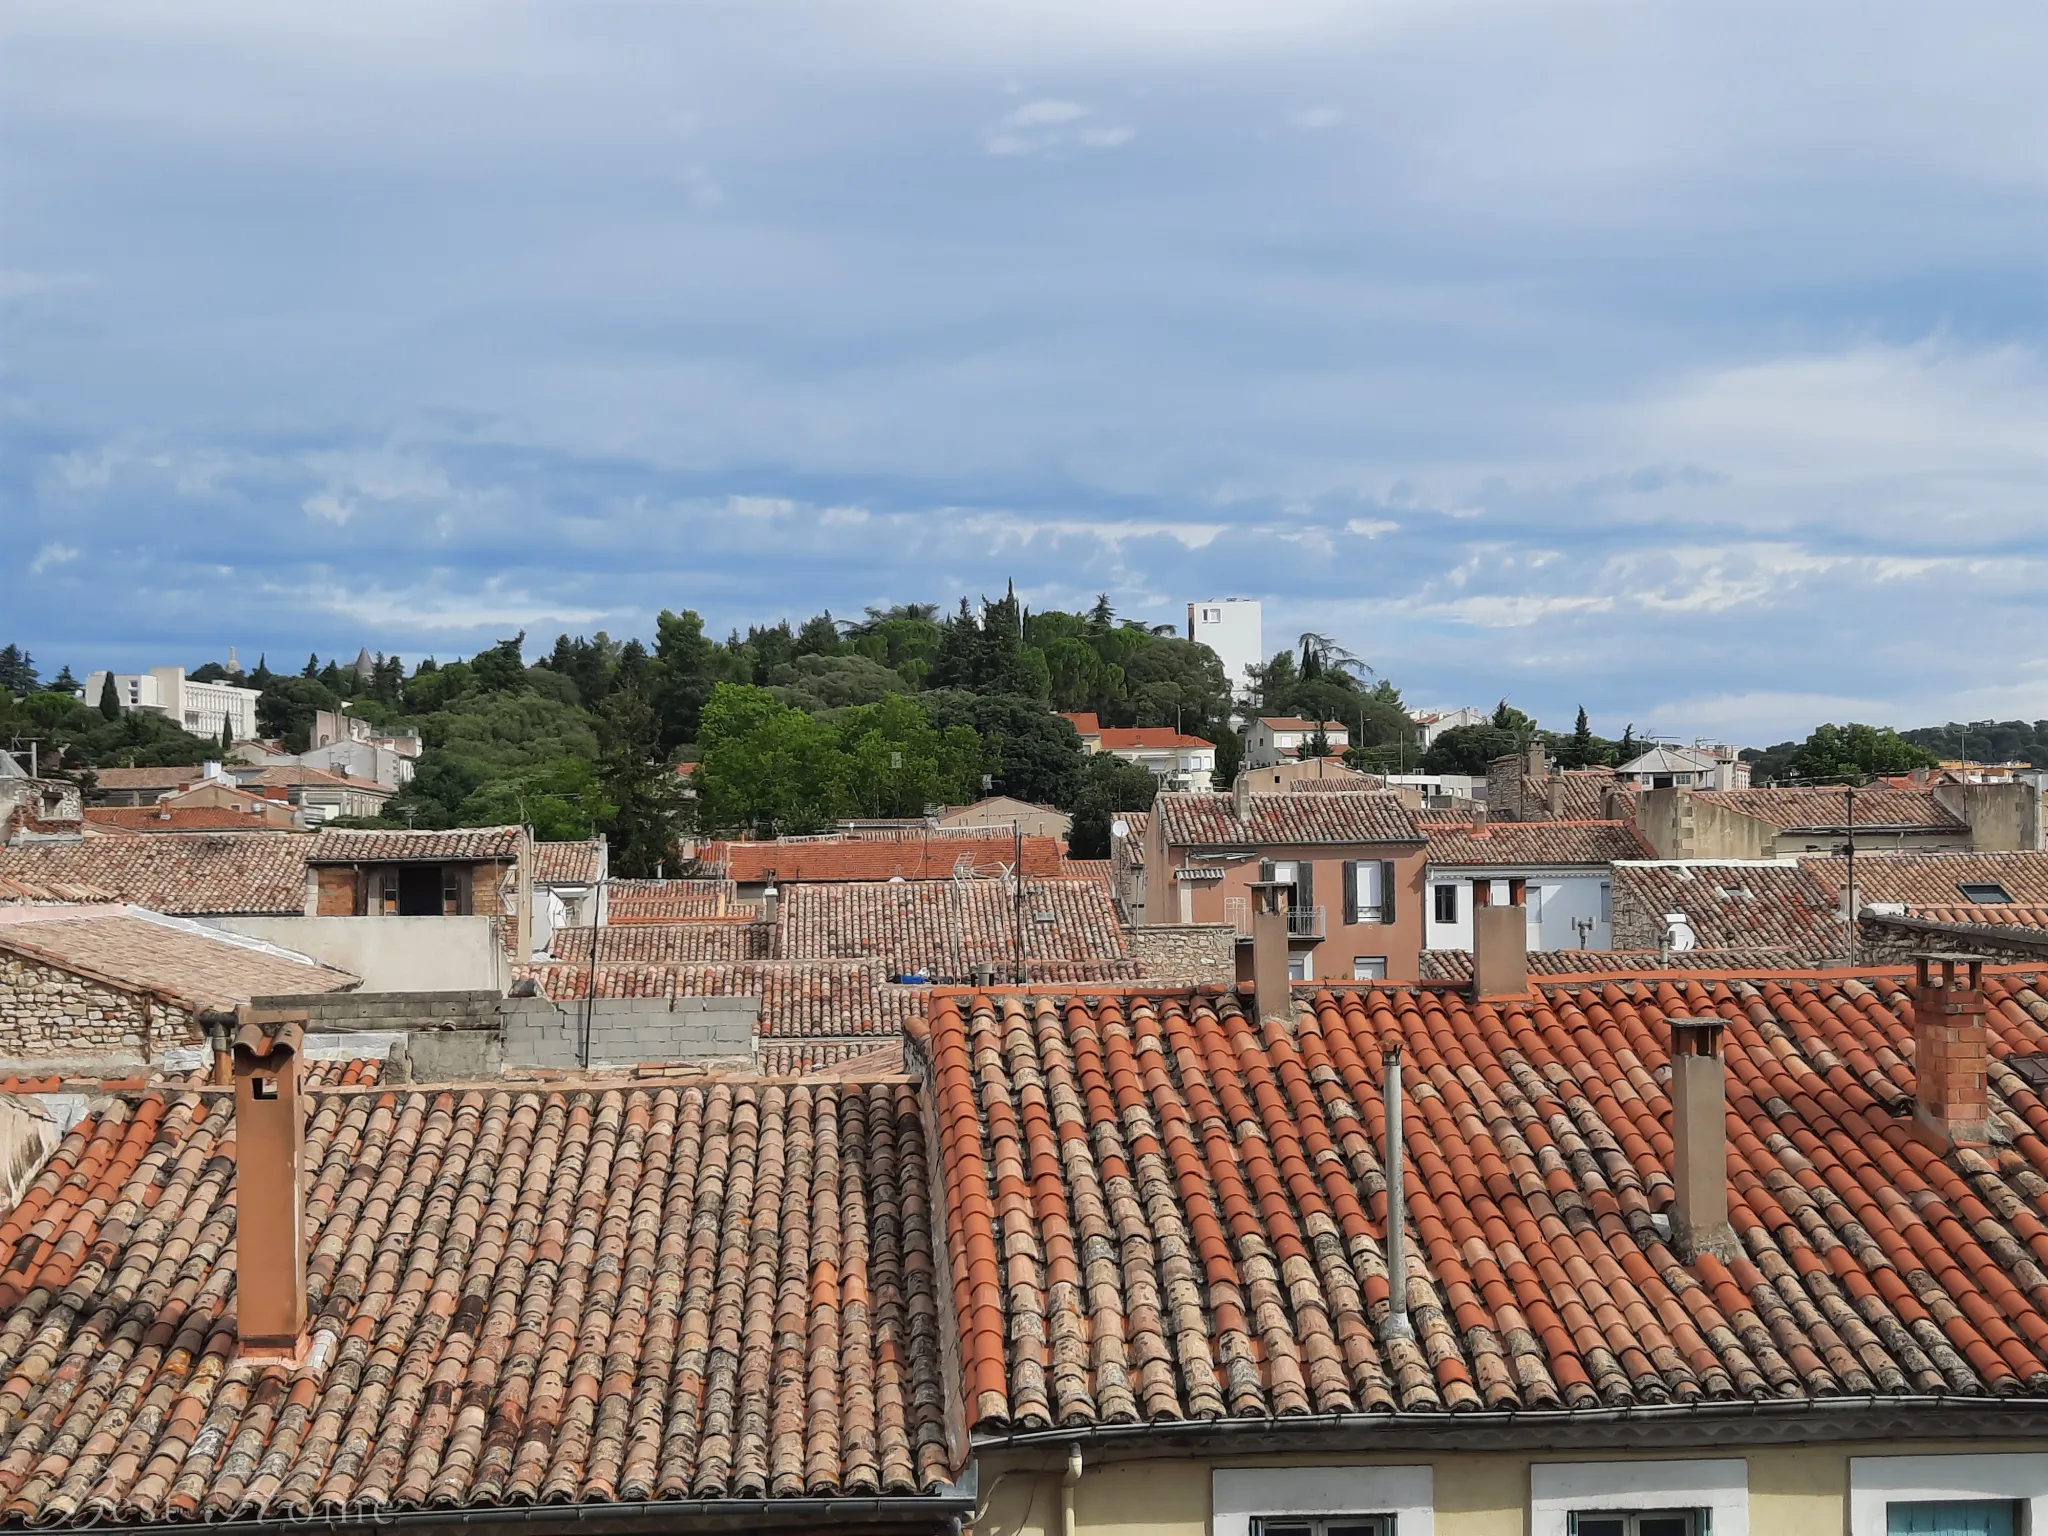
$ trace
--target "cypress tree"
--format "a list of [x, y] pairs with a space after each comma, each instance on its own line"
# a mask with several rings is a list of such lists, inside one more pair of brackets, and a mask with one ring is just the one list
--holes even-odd
[[119, 718], [121, 711], [113, 675], [110, 670], [104, 677], [103, 685], [98, 703], [98, 710], [106, 720], [113, 721]]

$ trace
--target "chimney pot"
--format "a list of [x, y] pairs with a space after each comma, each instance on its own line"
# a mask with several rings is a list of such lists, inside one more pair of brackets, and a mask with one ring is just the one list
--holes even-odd
[[1720, 1054], [1726, 1020], [1710, 1017], [1667, 1019], [1672, 1030], [1670, 1090], [1674, 1149], [1673, 1177], [1675, 1188], [1672, 1215], [1673, 1237], [1684, 1257], [1691, 1259], [1708, 1252], [1727, 1262], [1742, 1252], [1728, 1218], [1725, 1068]]
[[299, 1065], [307, 1013], [245, 1008], [239, 1008], [232, 1055], [236, 1100], [236, 1317], [241, 1353], [249, 1360], [295, 1364], [304, 1356], [307, 1304], [304, 1223], [304, 1120], [299, 1089]]
[[1915, 1056], [1915, 1130], [1921, 1139], [1944, 1153], [1956, 1146], [1986, 1146], [1989, 1140], [1988, 1093], [1989, 1032], [1985, 1024], [1986, 1004], [1981, 987], [1982, 957], [1938, 952], [1915, 955], [1914, 1022]]

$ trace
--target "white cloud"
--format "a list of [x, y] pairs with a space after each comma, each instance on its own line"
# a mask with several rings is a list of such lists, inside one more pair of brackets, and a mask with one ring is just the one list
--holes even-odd
[[51, 569], [79, 559], [80, 552], [77, 548], [50, 541], [40, 547], [29, 568], [32, 575], [40, 575]]
[[332, 523], [338, 526], [346, 524], [356, 511], [354, 503], [330, 491], [324, 491], [308, 497], [302, 502], [302, 509], [310, 515]]
[[1053, 156], [1070, 149], [1111, 149], [1131, 141], [1136, 131], [1126, 125], [1099, 122], [1093, 108], [1069, 100], [1048, 98], [1031, 101], [1008, 112], [984, 139], [985, 152], [995, 156]]
[[264, 589], [268, 594], [343, 618], [383, 633], [410, 631], [471, 631], [530, 628], [546, 623], [589, 624], [610, 616], [603, 609], [546, 598], [495, 580], [486, 580], [471, 586], [417, 586], [397, 589], [323, 582], [291, 587], [271, 585]]
[[1375, 519], [1354, 518], [1346, 521], [1345, 530], [1351, 534], [1369, 539], [1376, 539], [1388, 533], [1398, 531], [1400, 524], [1392, 521]]

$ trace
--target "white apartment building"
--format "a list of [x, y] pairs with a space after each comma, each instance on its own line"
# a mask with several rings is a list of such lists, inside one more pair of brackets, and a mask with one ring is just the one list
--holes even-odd
[[[196, 736], [218, 738], [225, 722], [236, 739], [256, 736], [256, 703], [261, 691], [222, 682], [195, 682], [186, 677], [183, 667], [155, 667], [139, 674], [112, 674], [117, 698], [123, 711], [145, 711], [165, 715]], [[99, 704], [109, 672], [102, 670], [91, 673], [78, 697], [91, 707]]]
[[1490, 724], [1491, 714], [1471, 707], [1461, 707], [1454, 709], [1429, 709], [1412, 712], [1410, 717], [1415, 730], [1415, 744], [1426, 751], [1444, 731], [1460, 727]]
[[1220, 659], [1234, 695], [1240, 699], [1248, 697], [1252, 686], [1251, 668], [1265, 661], [1261, 602], [1253, 599], [1214, 599], [1187, 604], [1187, 640], [1207, 645]]
[[1678, 788], [1717, 790], [1747, 789], [1750, 784], [1750, 765], [1738, 759], [1736, 749], [1728, 746], [1688, 747], [1658, 744], [1616, 769], [1616, 777], [1643, 789]]
[[1340, 721], [1317, 722], [1295, 717], [1262, 717], [1253, 720], [1246, 729], [1244, 763], [1246, 767], [1261, 768], [1299, 758], [1301, 751], [1321, 730], [1333, 755], [1341, 755], [1351, 745], [1348, 730]]

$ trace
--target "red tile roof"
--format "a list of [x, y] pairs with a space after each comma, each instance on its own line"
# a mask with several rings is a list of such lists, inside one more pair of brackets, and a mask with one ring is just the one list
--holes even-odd
[[1214, 743], [1165, 727], [1103, 728], [1099, 733], [1099, 750], [1106, 752], [1122, 750], [1179, 750], [1207, 748], [1213, 750]]
[[807, 1040], [761, 1044], [758, 1054], [760, 1072], [771, 1077], [829, 1077], [840, 1081], [883, 1077], [903, 1077], [906, 1073], [901, 1039], [878, 1043], [871, 1037], [848, 1040]]
[[2048, 930], [2048, 905], [2015, 903], [1993, 904], [1914, 905], [1907, 908], [1906, 915], [1920, 920], [1982, 927]]
[[84, 820], [95, 825], [151, 834], [175, 834], [197, 832], [247, 832], [274, 831], [294, 825], [290, 812], [279, 804], [280, 815], [274, 816], [228, 807], [87, 807], [83, 812]]
[[1256, 793], [1249, 796], [1250, 812], [1246, 821], [1237, 819], [1231, 794], [1190, 792], [1161, 794], [1155, 802], [1153, 814], [1161, 818], [1164, 840], [1168, 846], [1215, 845], [1340, 845], [1393, 842], [1422, 843], [1425, 835], [1397, 795], [1388, 791], [1353, 790], [1320, 794]]
[[99, 790], [127, 792], [155, 790], [164, 791], [179, 789], [199, 780], [202, 774], [202, 764], [184, 766], [127, 768], [121, 767], [100, 767], [92, 770]]
[[303, 915], [306, 909], [306, 854], [316, 839], [301, 833], [264, 832], [163, 837], [125, 836], [27, 844], [0, 850], [0, 877], [41, 885], [90, 885], [116, 894], [120, 899], [161, 912], [189, 915]]
[[1644, 927], [1643, 940], [1653, 939], [1666, 914], [1683, 913], [1701, 950], [1732, 947], [1769, 948], [1817, 962], [1844, 953], [1844, 925], [1837, 915], [1838, 897], [1801, 863], [1751, 861], [1619, 862], [1612, 873], [1612, 898], [1617, 923], [1635, 922]]
[[[1856, 860], [1857, 884], [1861, 902], [1901, 902], [1909, 905], [1950, 904], [1966, 900], [1961, 884], [1996, 883], [2016, 901], [2048, 904], [2048, 853], [2033, 851], [1990, 853], [1959, 852], [1873, 853], [1859, 850]], [[1811, 855], [1799, 861], [1832, 892], [1839, 894], [1847, 883], [1846, 859]]]
[[1098, 714], [1091, 712], [1064, 712], [1060, 716], [1073, 725], [1077, 733], [1085, 737], [1100, 734], [1102, 729]]
[[[1017, 951], [1020, 908], [1009, 881], [859, 882], [790, 886], [782, 893], [780, 952], [786, 959], [874, 960], [889, 974], [926, 973], [936, 978], [970, 980], [977, 966], [989, 965], [1011, 975]], [[1049, 979], [1079, 979], [1071, 970], [1064, 974], [1040, 970], [1044, 962], [1129, 962], [1130, 951], [1107, 886], [1099, 880], [1026, 880], [1022, 896], [1022, 951], [1030, 973]], [[1121, 969], [1113, 965], [1096, 973], [1107, 980]]]
[[32, 903], [36, 904], [49, 903], [65, 904], [111, 902], [118, 899], [114, 892], [97, 886], [62, 882], [47, 883], [0, 875], [0, 904]]
[[[960, 867], [988, 875], [1009, 867], [1016, 857], [1010, 839], [949, 835], [915, 839], [778, 842], [737, 842], [709, 845], [704, 860], [722, 867], [726, 877], [739, 883], [865, 881], [951, 879]], [[1027, 835], [1023, 840], [1023, 872], [1028, 876], [1058, 876], [1063, 850], [1055, 838]]]
[[606, 901], [611, 924], [676, 921], [720, 917], [760, 917], [760, 909], [757, 903], [738, 901], [735, 882], [723, 879], [618, 880], [608, 882]]
[[1485, 823], [1424, 821], [1421, 826], [1428, 839], [1428, 863], [1456, 867], [1606, 865], [1618, 860], [1645, 858], [1652, 853], [1627, 821], [1490, 822]]
[[470, 861], [514, 861], [528, 844], [524, 828], [515, 826], [437, 831], [321, 830], [314, 837], [305, 861], [315, 864]]
[[1348, 728], [1341, 722], [1333, 720], [1318, 722], [1299, 717], [1259, 717], [1259, 723], [1276, 732], [1301, 732], [1312, 733], [1320, 728], [1327, 734], [1343, 733], [1348, 735]]
[[537, 841], [534, 846], [535, 857], [533, 878], [536, 884], [592, 884], [597, 880], [601, 852], [604, 846], [602, 840], [577, 841]]
[[252, 1365], [234, 1356], [232, 1096], [152, 1093], [100, 1105], [72, 1130], [3, 1225], [1, 1372], [19, 1398], [0, 1426], [0, 1506], [15, 1523], [296, 1520], [559, 1503], [602, 1519], [604, 1504], [627, 1501], [934, 1494], [950, 1483], [924, 1127], [910, 1087], [713, 1082], [573, 1092], [520, 1089], [315, 1093], [307, 1127], [310, 1345], [304, 1365]]
[[[1826, 1402], [1869, 1394], [2048, 1394], [2048, 1228], [2033, 1208], [2048, 1179], [2048, 1104], [2005, 1059], [2048, 1049], [2048, 1002], [2021, 976], [1988, 975], [1998, 1149], [1938, 1156], [1893, 1111], [1913, 1090], [1908, 1002], [1897, 974], [1809, 981], [1694, 979], [1539, 985], [1527, 998], [1475, 1004], [1462, 991], [1382, 985], [1315, 997], [1290, 1024], [1256, 1025], [1233, 996], [938, 997], [912, 1058], [934, 1081], [968, 1420], [984, 1430], [1361, 1411], [1602, 1411], [1662, 1403], [1751, 1409], [1758, 1399]], [[1739, 1257], [1681, 1259], [1659, 1224], [1672, 1202], [1667, 1018], [1705, 1014], [1727, 1020], [1730, 1204]], [[1405, 1050], [1412, 1341], [1381, 1342], [1375, 1326], [1387, 1309], [1380, 1051], [1396, 1039]]]
[[[1816, 958], [1810, 967], [1804, 957], [1793, 957], [1776, 948], [1723, 947], [1662, 954], [1647, 950], [1564, 950], [1530, 951], [1527, 956], [1528, 973], [1548, 978], [1621, 976], [1630, 978], [1692, 972], [1782, 974], [1788, 969], [1819, 969], [1823, 963]], [[1473, 980], [1473, 955], [1466, 950], [1426, 950], [1422, 952], [1421, 975], [1424, 982], [1466, 984]]]
[[358, 986], [361, 979], [345, 971], [291, 959], [195, 923], [156, 920], [127, 908], [84, 906], [35, 908], [29, 921], [0, 921], [0, 955], [18, 956], [131, 992], [157, 996], [188, 1010], [245, 1003], [254, 997], [336, 991]]
[[679, 962], [761, 960], [771, 958], [773, 929], [763, 921], [700, 919], [686, 922], [640, 923], [596, 929], [564, 927], [556, 930], [549, 942], [549, 952], [562, 962], [588, 961], [594, 931], [597, 936], [598, 962]]
[[[669, 962], [600, 962], [596, 969], [597, 996], [606, 998], [747, 997], [760, 1000], [759, 1034], [764, 1038], [897, 1034], [921, 1009], [926, 988], [889, 984], [885, 967], [858, 961]], [[588, 996], [590, 970], [587, 962], [515, 963], [514, 977], [535, 979], [544, 995], [558, 1001]]]
[[[1769, 823], [1780, 831], [1839, 829], [1847, 825], [1848, 805], [1841, 790], [1818, 788], [1761, 788], [1713, 792], [1714, 804]], [[1942, 805], [1931, 790], [1862, 789], [1854, 797], [1855, 825], [1860, 828], [1893, 828], [1955, 832], [1966, 831], [1968, 825]]]

